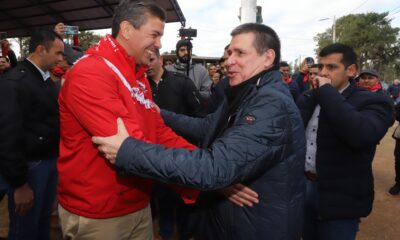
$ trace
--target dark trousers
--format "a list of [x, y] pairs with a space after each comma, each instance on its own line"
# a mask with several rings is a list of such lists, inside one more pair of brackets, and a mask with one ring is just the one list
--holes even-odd
[[56, 158], [52, 159], [49, 159], [37, 161], [29, 161], [28, 164], [29, 169], [28, 172], [28, 182], [34, 193], [34, 204], [26, 216], [20, 216], [15, 213], [14, 194], [14, 189], [10, 189], [8, 192], [8, 204], [10, 223], [8, 237], [9, 240], [50, 240], [50, 218], [55, 199], [57, 182]]
[[305, 200], [303, 233], [302, 240], [355, 240], [357, 232], [358, 232], [359, 220], [358, 218], [350, 219], [324, 220], [319, 219], [318, 206], [318, 181], [311, 181], [307, 179], [306, 182], [306, 196]]
[[162, 239], [172, 239], [175, 225], [177, 226], [179, 237], [180, 240], [187, 240], [191, 238], [192, 234], [191, 230], [191, 226], [190, 215], [192, 211], [192, 205], [185, 204], [180, 195], [175, 191], [166, 185], [160, 183], [156, 183], [154, 188], [152, 197], [151, 202], [151, 206], [153, 218], [158, 215], [159, 221], [159, 233]]
[[394, 152], [395, 160], [395, 182], [398, 184], [400, 184], [400, 140], [395, 140], [395, 148]]

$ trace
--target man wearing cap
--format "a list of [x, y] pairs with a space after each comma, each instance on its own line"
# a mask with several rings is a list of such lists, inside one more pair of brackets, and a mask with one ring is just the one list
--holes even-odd
[[376, 70], [370, 69], [365, 69], [360, 72], [359, 77], [358, 86], [372, 92], [383, 93], [384, 93], [384, 90], [382, 88], [382, 86], [379, 80], [379, 75]]
[[205, 67], [201, 66], [203, 65], [193, 63], [191, 58], [193, 45], [188, 39], [182, 39], [177, 42], [176, 47], [176, 51], [177, 59], [174, 64], [167, 66], [165, 69], [174, 72], [179, 72], [189, 77], [194, 83], [196, 87], [199, 91], [203, 101], [207, 101], [211, 95], [210, 89], [212, 82]]

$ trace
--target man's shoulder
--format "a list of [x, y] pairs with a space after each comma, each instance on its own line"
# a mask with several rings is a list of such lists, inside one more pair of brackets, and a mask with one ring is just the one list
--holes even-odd
[[33, 74], [32, 70], [23, 62], [20, 62], [17, 66], [9, 70], [3, 77], [4, 80], [8, 81], [12, 81], [16, 82], [23, 81], [23, 79], [27, 78], [32, 76]]

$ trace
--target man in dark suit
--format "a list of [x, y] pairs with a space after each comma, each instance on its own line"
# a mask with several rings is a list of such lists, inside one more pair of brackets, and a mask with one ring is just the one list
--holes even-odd
[[0, 126], [0, 176], [9, 186], [8, 192], [10, 223], [8, 239], [37, 239], [44, 240], [49, 239], [49, 219], [54, 201], [57, 181], [56, 165], [56, 159], [58, 155], [59, 133], [59, 118], [57, 98], [57, 90], [54, 82], [50, 80], [49, 70], [55, 67], [63, 58], [63, 52], [64, 46], [61, 38], [57, 33], [47, 30], [39, 30], [31, 36], [29, 48], [29, 57], [7, 73], [0, 83]]
[[312, 89], [303, 93], [297, 101], [306, 129], [307, 149], [306, 153], [305, 174], [307, 179], [306, 190], [305, 218], [303, 236], [303, 240], [318, 239], [323, 240], [344, 239], [348, 240], [355, 239], [358, 229], [359, 219], [366, 216], [371, 212], [374, 195], [372, 168], [371, 164], [375, 154], [376, 146], [393, 123], [393, 112], [391, 100], [382, 94], [377, 94], [358, 88], [352, 80], [357, 70], [356, 64], [357, 57], [352, 47], [337, 43], [323, 48], [319, 54], [319, 62], [320, 70], [319, 75], [312, 80]]

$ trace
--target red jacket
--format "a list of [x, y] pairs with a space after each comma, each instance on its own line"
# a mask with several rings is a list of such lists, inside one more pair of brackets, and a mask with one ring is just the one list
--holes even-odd
[[[110, 36], [106, 36], [94, 47], [88, 50], [88, 56], [82, 59], [67, 73], [65, 83], [62, 88], [59, 96], [61, 132], [60, 153], [57, 165], [59, 175], [58, 192], [58, 200], [62, 207], [75, 214], [91, 218], [107, 218], [125, 215], [141, 209], [148, 205], [153, 181], [133, 176], [118, 176], [113, 165], [109, 164], [98, 151], [90, 138], [95, 135], [102, 136], [114, 135], [117, 131], [116, 120], [117, 116], [122, 118], [131, 136], [148, 142], [161, 144], [167, 147], [180, 147], [194, 150], [195, 147], [176, 135], [170, 128], [166, 127], [159, 113], [152, 107], [146, 104], [151, 102], [151, 94], [150, 87], [144, 79], [145, 67], [141, 67], [136, 71], [136, 64], [134, 59], [128, 56], [124, 49]], [[104, 59], [117, 68], [133, 89], [132, 94], [122, 82], [117, 73], [108, 65]], [[189, 189], [188, 193], [195, 197], [197, 192]]]

